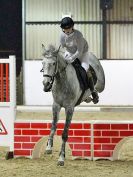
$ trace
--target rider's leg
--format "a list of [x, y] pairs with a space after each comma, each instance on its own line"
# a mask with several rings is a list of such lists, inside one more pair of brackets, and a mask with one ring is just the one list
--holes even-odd
[[95, 104], [99, 102], [99, 97], [97, 92], [94, 87], [94, 83], [92, 75], [90, 71], [87, 73], [89, 80], [89, 85], [91, 92], [93, 100], [94, 105]]
[[94, 104], [98, 103], [99, 101], [99, 97], [97, 92], [94, 88], [94, 83], [92, 75], [90, 71], [88, 72], [90, 73], [87, 72], [89, 68], [89, 67], [88, 63], [84, 62], [82, 62], [81, 66], [82, 64], [82, 66], [86, 71], [88, 76], [89, 84], [89, 85], [91, 92], [93, 100], [92, 100]]

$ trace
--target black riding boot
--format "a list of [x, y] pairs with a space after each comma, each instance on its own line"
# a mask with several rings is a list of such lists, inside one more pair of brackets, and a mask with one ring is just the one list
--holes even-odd
[[92, 100], [94, 104], [97, 104], [99, 101], [99, 97], [97, 92], [94, 88], [94, 84], [93, 79], [91, 74], [89, 72], [89, 85], [91, 92], [93, 100], [92, 98]]

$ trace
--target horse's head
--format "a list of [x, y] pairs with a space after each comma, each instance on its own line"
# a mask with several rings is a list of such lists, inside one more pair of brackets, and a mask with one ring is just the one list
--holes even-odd
[[49, 46], [46, 50], [43, 44], [42, 46], [43, 52], [43, 58], [44, 56], [43, 60], [42, 65], [43, 63], [43, 67], [41, 71], [42, 73], [43, 71], [43, 77], [44, 77], [43, 81], [44, 89], [45, 92], [51, 91], [52, 86], [54, 81], [54, 78], [57, 72], [58, 68], [57, 56], [58, 52], [53, 45], [49, 45]]

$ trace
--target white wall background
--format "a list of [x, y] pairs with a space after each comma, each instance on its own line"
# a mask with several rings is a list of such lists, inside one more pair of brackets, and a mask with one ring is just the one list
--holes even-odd
[[[133, 92], [132, 94], [133, 88], [133, 61], [129, 60], [107, 60], [109, 61], [105, 60], [104, 61], [100, 61], [104, 69], [106, 82], [105, 89], [102, 93], [99, 94], [100, 98], [100, 102], [96, 105], [133, 105]], [[43, 92], [43, 86], [42, 82], [43, 78], [42, 73], [40, 73], [40, 71], [42, 67], [42, 62], [40, 61], [32, 61], [29, 60], [24, 62], [24, 91], [25, 91], [24, 95], [25, 105], [51, 105], [52, 103], [52, 96], [51, 92]], [[90, 105], [94, 105], [93, 103], [89, 103], [88, 106]], [[82, 105], [86, 105], [86, 103], [82, 103]]]

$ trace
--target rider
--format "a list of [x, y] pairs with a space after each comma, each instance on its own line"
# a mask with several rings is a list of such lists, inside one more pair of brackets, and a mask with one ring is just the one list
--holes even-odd
[[[74, 21], [69, 17], [65, 17], [61, 20], [61, 24], [60, 27], [62, 28], [62, 32], [60, 38], [61, 46], [66, 48], [65, 56], [65, 60], [69, 63], [73, 63], [78, 57], [79, 61], [80, 59], [81, 65], [85, 70], [87, 72], [89, 68], [89, 64], [88, 59], [89, 61], [88, 43], [87, 42], [84, 38], [81, 32], [75, 29], [74, 28]], [[89, 75], [89, 83], [92, 96], [93, 100], [92, 100], [94, 104], [98, 103], [99, 99], [98, 93], [97, 92], [94, 88], [94, 84], [92, 76], [90, 77]]]

